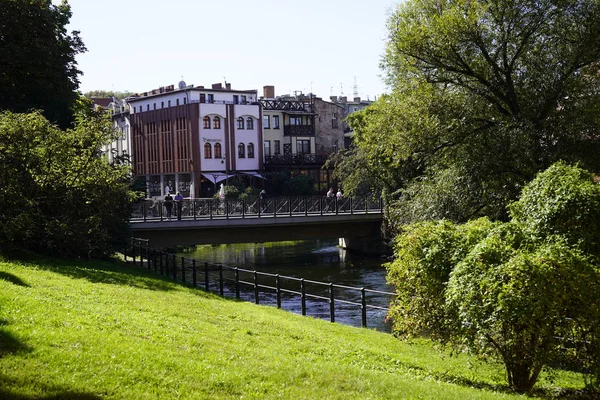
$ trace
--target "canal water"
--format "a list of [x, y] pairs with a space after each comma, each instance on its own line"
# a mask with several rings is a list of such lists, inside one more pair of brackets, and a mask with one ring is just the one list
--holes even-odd
[[[299, 241], [213, 245], [203, 245], [178, 253], [179, 257], [192, 258], [197, 260], [202, 264], [206, 262], [210, 265], [220, 265], [239, 268], [312, 281], [331, 283], [342, 286], [362, 288], [385, 292], [393, 292], [394, 288], [386, 283], [386, 270], [382, 263], [386, 261], [378, 257], [357, 254], [338, 248], [338, 240]], [[335, 287], [335, 321], [341, 323], [354, 326], [361, 326], [361, 291]], [[375, 307], [387, 308], [393, 296], [366, 291], [367, 305], [367, 327], [389, 332], [390, 328], [389, 323], [385, 322], [386, 310]], [[330, 320], [329, 286], [325, 285], [305, 284], [306, 292], [315, 296], [307, 296], [306, 314], [318, 318]], [[293, 279], [281, 279], [281, 287], [288, 290], [281, 298], [282, 309], [301, 314], [300, 282]], [[261, 291], [259, 298], [260, 304], [276, 306], [276, 297], [273, 291]], [[255, 293], [250, 285], [242, 285], [241, 299], [255, 302]], [[235, 285], [230, 281], [225, 288], [225, 294], [229, 297], [235, 296]], [[253, 276], [240, 274], [240, 279], [251, 284]], [[274, 283], [258, 282], [273, 287]]]

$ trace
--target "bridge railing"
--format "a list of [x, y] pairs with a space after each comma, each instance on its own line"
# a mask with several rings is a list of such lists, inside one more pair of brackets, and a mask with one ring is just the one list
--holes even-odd
[[275, 197], [264, 200], [259, 199], [241, 200], [207, 199], [187, 199], [179, 202], [173, 201], [170, 209], [164, 200], [143, 200], [133, 205], [131, 222], [149, 222], [180, 219], [185, 220], [211, 219], [218, 218], [247, 218], [310, 215], [382, 213], [383, 204], [380, 198], [365, 197], [331, 198], [318, 196], [310, 197]]
[[128, 249], [124, 251], [125, 261], [141, 266], [178, 281], [226, 297], [231, 297], [260, 304], [270, 305], [293, 312], [318, 318], [328, 319], [332, 322], [336, 322], [336, 316], [341, 311], [358, 315], [353, 319], [360, 319], [361, 327], [367, 327], [368, 317], [373, 315], [383, 323], [390, 303], [398, 294], [393, 292], [340, 285], [329, 282], [320, 282], [294, 277], [220, 265], [212, 265], [159, 250], [150, 248], [147, 239], [133, 239]]

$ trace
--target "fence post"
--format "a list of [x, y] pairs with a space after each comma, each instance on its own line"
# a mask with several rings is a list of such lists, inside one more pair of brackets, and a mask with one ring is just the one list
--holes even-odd
[[185, 261], [184, 257], [181, 257], [181, 266], [182, 278], [182, 282], [184, 283], [186, 282], [185, 273]]
[[219, 265], [219, 292], [222, 297], [224, 294], [224, 290], [223, 271], [223, 266], [221, 265]]
[[308, 208], [307, 201], [307, 197], [304, 197], [303, 201], [304, 200], [305, 216], [309, 215], [308, 214]]
[[276, 296], [277, 308], [280, 309], [281, 307], [281, 294], [280, 279], [280, 275], [278, 274], [276, 274]]
[[246, 202], [243, 198], [242, 200], [242, 218], [245, 218], [246, 204]]
[[195, 289], [197, 285], [197, 278], [196, 263], [196, 259], [192, 259], [192, 282]]
[[257, 277], [257, 270], [253, 271], [253, 277], [254, 289], [255, 303], [258, 304], [259, 304], [259, 291]]
[[147, 218], [147, 212], [146, 205], [146, 201], [143, 201], [142, 206], [143, 217], [143, 221], [146, 222]]
[[135, 267], [136, 263], [136, 254], [135, 243], [136, 242], [132, 241], [132, 252], [133, 264]]
[[209, 263], [205, 262], [204, 267], [204, 273], [205, 289], [208, 293], [209, 289], [209, 281], [208, 268], [208, 264]]
[[173, 265], [173, 280], [176, 280], [177, 278], [176, 258], [176, 255], [174, 254], [172, 255]]
[[169, 274], [169, 254], [165, 252], [163, 252], [165, 255], [165, 276], [168, 276]]
[[277, 215], [277, 199], [275, 198], [273, 198], [273, 212], [275, 218]]
[[353, 198], [352, 196], [349, 200], [350, 208], [350, 212], [352, 216], [354, 210], [353, 205]]
[[157, 272], [157, 268], [156, 253], [156, 249], [152, 249], [153, 264], [153, 268], [154, 272]]
[[161, 250], [159, 253], [160, 272], [160, 274], [163, 275], [164, 268], [163, 267], [163, 253]]
[[213, 205], [215, 201], [216, 200], [212, 199], [213, 200], [208, 202], [209, 212], [209, 219], [211, 219], [212, 221], [213, 215]]
[[301, 280], [301, 312], [304, 317], [306, 314], [306, 296], [305, 281], [303, 277]]
[[320, 214], [322, 217], [323, 213], [323, 197], [319, 197], [319, 202]]
[[329, 284], [330, 304], [330, 322], [335, 322], [335, 315], [334, 296], [334, 288], [333, 283], [331, 283]]
[[195, 222], [197, 218], [196, 213], [196, 200], [192, 200], [192, 206], [193, 218]]
[[259, 219], [261, 217], [262, 205], [262, 201], [259, 196], [258, 202], [257, 200], [258, 207], [258, 211], [257, 209]]
[[240, 299], [240, 292], [239, 273], [239, 268], [237, 267], [235, 267], [235, 285], [236, 295], [236, 299]]
[[361, 313], [362, 327], [367, 327], [367, 323], [366, 318], [367, 320], [366, 311], [366, 298], [365, 287], [361, 288]]
[[149, 269], [153, 268], [151, 266], [151, 260], [150, 251], [151, 253], [150, 247], [146, 247], [146, 252], [147, 264], [147, 268]]
[[368, 208], [368, 199], [365, 195], [364, 206], [365, 212], [367, 215], [369, 211]]
[[288, 199], [288, 203], [289, 215], [291, 218], [292, 214], [292, 198], [291, 195]]
[[335, 214], [338, 215], [339, 208], [338, 199], [336, 195], [335, 200]]

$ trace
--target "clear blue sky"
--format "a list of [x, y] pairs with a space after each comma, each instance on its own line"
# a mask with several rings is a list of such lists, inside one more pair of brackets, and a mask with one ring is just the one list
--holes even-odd
[[77, 56], [79, 67], [83, 72], [80, 88], [83, 92], [96, 89], [139, 92], [178, 83], [181, 77], [189, 84], [206, 86], [226, 80], [235, 89], [257, 89], [261, 95], [263, 85], [275, 85], [277, 95], [298, 91], [312, 92], [328, 100], [330, 94], [352, 97], [355, 76], [360, 97], [372, 99], [386, 91], [380, 75], [379, 62], [384, 50], [387, 14], [398, 1], [392, 0], [146, 0], [69, 0], [73, 14], [68, 30], [78, 30], [89, 52]]

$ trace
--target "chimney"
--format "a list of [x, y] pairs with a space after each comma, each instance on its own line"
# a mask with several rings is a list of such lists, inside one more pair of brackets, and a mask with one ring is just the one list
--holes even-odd
[[347, 98], [348, 97], [344, 96], [342, 98], [342, 103], [347, 103]]
[[330, 101], [334, 103], [337, 103], [337, 96], [330, 96]]
[[216, 84], [212, 84], [212, 89], [222, 89], [222, 84], [220, 83], [214, 83]]
[[360, 97], [354, 97], [354, 103], [360, 103], [361, 99]]
[[264, 97], [268, 99], [272, 99], [275, 98], [275, 90], [274, 86], [268, 85], [267, 86], [263, 86], [263, 93]]
[[231, 90], [231, 83], [226, 83], [226, 88], [227, 90]]

